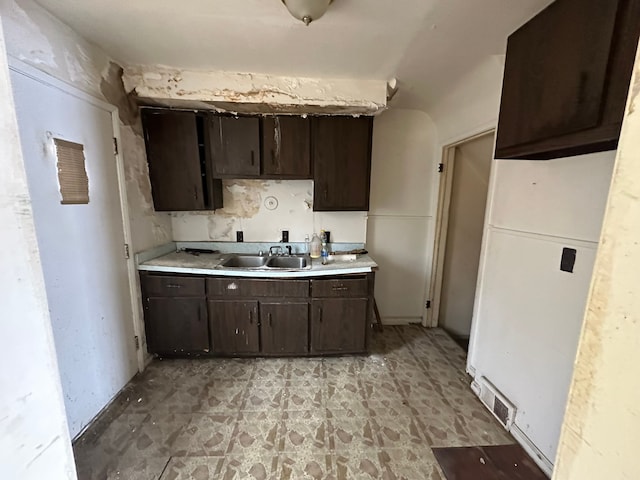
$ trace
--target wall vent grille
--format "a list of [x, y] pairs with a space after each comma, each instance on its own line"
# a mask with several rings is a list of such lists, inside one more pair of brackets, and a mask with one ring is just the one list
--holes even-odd
[[515, 418], [516, 408], [495, 386], [484, 377], [481, 377], [475, 386], [474, 390], [484, 404], [501, 423], [507, 430], [509, 430]]

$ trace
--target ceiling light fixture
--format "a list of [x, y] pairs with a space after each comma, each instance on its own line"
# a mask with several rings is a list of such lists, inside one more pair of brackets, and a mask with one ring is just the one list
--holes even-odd
[[287, 8], [292, 16], [308, 25], [312, 22], [322, 17], [326, 12], [333, 0], [282, 0], [282, 2]]

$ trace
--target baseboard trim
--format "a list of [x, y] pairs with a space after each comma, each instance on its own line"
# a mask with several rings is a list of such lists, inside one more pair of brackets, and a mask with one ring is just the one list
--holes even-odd
[[383, 325], [400, 325], [419, 324], [422, 322], [422, 318], [418, 317], [381, 317], [381, 321]]
[[514, 422], [510, 429], [510, 433], [531, 457], [534, 462], [542, 469], [545, 474], [551, 478], [553, 470], [553, 465], [549, 460], [535, 445], [519, 427]]

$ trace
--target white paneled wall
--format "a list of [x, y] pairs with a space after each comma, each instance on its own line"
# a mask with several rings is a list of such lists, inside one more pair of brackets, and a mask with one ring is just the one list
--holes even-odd
[[367, 233], [367, 247], [380, 268], [376, 275], [375, 297], [384, 323], [399, 323], [420, 322], [425, 314], [424, 302], [431, 265], [433, 242], [433, 185], [436, 179], [435, 129], [430, 117], [421, 111], [392, 109], [377, 117], [374, 123], [370, 211]]
[[[542, 462], [550, 468], [556, 452], [577, 345], [616, 152], [603, 153], [545, 161], [497, 160], [494, 166], [489, 215], [486, 227], [468, 364], [477, 377], [485, 376], [517, 406], [514, 435], [532, 444], [544, 457]], [[563, 246], [577, 250], [574, 273], [559, 271]]]

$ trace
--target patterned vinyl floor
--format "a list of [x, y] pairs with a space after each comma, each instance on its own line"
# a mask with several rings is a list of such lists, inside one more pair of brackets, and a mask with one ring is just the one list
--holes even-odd
[[370, 356], [361, 357], [272, 359], [203, 359], [155, 360], [142, 375], [128, 386], [123, 400], [112, 409], [113, 413], [87, 431], [74, 445], [79, 479], [165, 480], [254, 479], [331, 479], [444, 480], [431, 450], [431, 446], [455, 446], [506, 444], [515, 442], [485, 409], [469, 389], [470, 378], [464, 373], [465, 353], [443, 331], [412, 326], [392, 327], [386, 326], [383, 333], [374, 333]]

